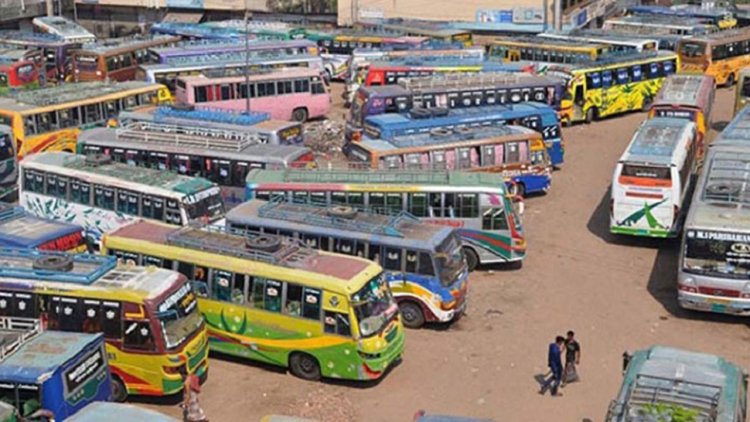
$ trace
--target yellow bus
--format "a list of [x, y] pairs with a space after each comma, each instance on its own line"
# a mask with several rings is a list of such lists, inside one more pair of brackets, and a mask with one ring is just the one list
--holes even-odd
[[[227, 231], [215, 226], [178, 228], [142, 220], [104, 236], [103, 252], [121, 258], [175, 269], [191, 279], [198, 297], [198, 306], [207, 323], [211, 350], [289, 368], [294, 375], [309, 381], [324, 377], [366, 381], [380, 378], [402, 355], [404, 344], [402, 320], [382, 268], [374, 262], [358, 257], [330, 253], [306, 247], [294, 240], [278, 236], [239, 231]], [[326, 243], [334, 239], [318, 239]], [[383, 253], [392, 253], [385, 247]]]
[[694, 72], [703, 73], [714, 78], [718, 85], [732, 86], [738, 79], [740, 69], [750, 64], [750, 28], [743, 28], [734, 30], [721, 31], [699, 37], [685, 38], [679, 41], [676, 51], [679, 55], [681, 62], [680, 71], [685, 72]]
[[61, 151], [74, 152], [77, 137], [81, 130], [90, 127], [103, 125], [110, 119], [114, 119], [121, 110], [149, 104], [167, 104], [172, 102], [171, 94], [164, 85], [135, 81], [114, 83], [92, 82], [66, 84], [35, 90], [23, 91], [9, 97], [0, 97], [0, 123], [11, 127], [17, 143], [17, 152], [20, 158], [32, 153], [43, 151]]
[[571, 122], [590, 122], [606, 117], [636, 110], [648, 111], [662, 84], [666, 77], [676, 72], [679, 62], [678, 56], [672, 52], [658, 52], [636, 53], [611, 57], [584, 64], [550, 66], [545, 73], [549, 75], [561, 78], [567, 82], [567, 99], [562, 99], [560, 109], [565, 110], [568, 115], [561, 116], [561, 120]]
[[191, 373], [205, 379], [208, 369], [206, 328], [198, 311], [196, 298], [185, 277], [176, 272], [150, 266], [142, 267], [126, 264], [118, 265], [114, 257], [83, 254], [76, 255], [57, 252], [45, 252], [26, 249], [1, 249], [0, 254], [0, 316], [7, 317], [40, 319], [47, 329], [72, 332], [103, 333], [113, 381], [113, 398], [119, 401], [125, 400], [128, 394], [158, 396], [174, 394], [182, 391], [184, 374]]
[[546, 63], [565, 64], [582, 63], [595, 60], [605, 55], [612, 47], [603, 43], [593, 43], [580, 40], [575, 41], [536, 37], [495, 38], [489, 49], [488, 59], [494, 61], [510, 62], [529, 61]]

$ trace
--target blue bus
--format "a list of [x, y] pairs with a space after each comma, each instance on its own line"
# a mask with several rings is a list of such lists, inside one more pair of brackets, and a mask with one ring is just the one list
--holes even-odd
[[[309, 247], [342, 254], [365, 257], [378, 263], [385, 269], [388, 282], [401, 311], [404, 325], [410, 328], [419, 328], [426, 322], [449, 322], [460, 317], [464, 311], [467, 288], [468, 269], [459, 234], [451, 227], [429, 224], [402, 210], [402, 194], [371, 194], [369, 211], [363, 211], [353, 206], [297, 203], [289, 203], [280, 195], [269, 200], [253, 199], [231, 210], [227, 215], [227, 225], [233, 230], [286, 236], [298, 239]], [[459, 215], [461, 205], [464, 195], [459, 195], [454, 211]], [[424, 201], [421, 208], [422, 213], [427, 212], [428, 204]]]
[[93, 401], [110, 401], [113, 393], [103, 334], [88, 334], [57, 331], [41, 331], [38, 320], [0, 317], [0, 388], [0, 401], [13, 405], [21, 417], [43, 414], [58, 420], [64, 420]]
[[411, 112], [407, 114], [390, 113], [366, 117], [364, 127], [364, 139], [384, 139], [389, 140], [397, 136], [426, 133], [436, 129], [444, 129], [471, 128], [491, 126], [500, 126], [509, 124], [523, 126], [541, 133], [553, 166], [560, 166], [564, 160], [564, 144], [558, 114], [554, 109], [542, 103], [529, 102], [524, 103], [469, 108], [451, 109], [443, 116], [434, 116], [420, 112]]
[[0, 203], [0, 248], [23, 248], [76, 253], [88, 251], [83, 227], [70, 223], [41, 218], [29, 214], [21, 207]]
[[[96, 402], [90, 404], [70, 418], [66, 419], [66, 422], [98, 422], [116, 419], [116, 422], [179, 422], [179, 420], [155, 411], [128, 404], [109, 402]], [[116, 414], [116, 418], [112, 417]]]

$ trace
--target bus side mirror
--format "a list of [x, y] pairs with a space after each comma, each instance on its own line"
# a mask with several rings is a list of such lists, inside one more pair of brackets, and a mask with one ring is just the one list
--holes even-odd
[[209, 291], [207, 283], [202, 281], [195, 281], [195, 280], [190, 282], [192, 286], [194, 293], [199, 297], [205, 298], [209, 297]]
[[622, 372], [625, 373], [625, 371], [626, 371], [630, 361], [632, 359], [632, 355], [631, 355], [626, 351], [624, 351], [622, 357], [623, 363], [622, 368]]

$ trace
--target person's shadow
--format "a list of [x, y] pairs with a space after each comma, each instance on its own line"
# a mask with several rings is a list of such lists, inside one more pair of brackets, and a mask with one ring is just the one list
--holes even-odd
[[534, 378], [537, 383], [538, 383], [540, 391], [542, 391], [542, 393], [546, 393], [547, 389], [544, 388], [544, 385], [547, 380], [546, 374], [539, 373], [535, 375], [534, 374]]

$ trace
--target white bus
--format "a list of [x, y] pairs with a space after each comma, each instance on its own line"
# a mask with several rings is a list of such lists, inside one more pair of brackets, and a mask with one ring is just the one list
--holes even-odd
[[678, 278], [678, 303], [684, 308], [703, 311], [750, 316], [750, 215], [750, 121], [750, 108], [745, 108], [732, 121], [710, 147], [692, 199], [691, 207], [686, 219], [681, 251]]
[[654, 51], [658, 49], [659, 43], [657, 39], [643, 39], [615, 33], [603, 33], [587, 31], [572, 31], [568, 33], [542, 33], [537, 35], [543, 38], [586, 43], [604, 44], [610, 46], [610, 51], [619, 51], [623, 52], [632, 51], [642, 52], [649, 51]]
[[81, 225], [86, 231], [86, 235], [98, 243], [102, 235], [140, 218], [162, 221], [170, 224], [183, 226], [196, 219], [213, 222], [224, 217], [224, 207], [219, 186], [204, 179], [180, 175], [157, 168], [138, 168], [124, 164], [112, 162], [110, 157], [102, 155], [86, 156], [62, 152], [43, 152], [26, 157], [19, 165], [19, 203], [29, 212], [40, 217], [61, 220]]
[[62, 16], [42, 16], [33, 18], [32, 23], [38, 31], [55, 35], [67, 42], [79, 43], [96, 42], [96, 36], [79, 24]]
[[645, 121], [637, 131], [616, 166], [612, 180], [611, 199], [610, 231], [615, 234], [664, 238], [677, 236], [680, 229], [680, 214], [687, 195], [698, 154], [697, 131], [694, 123], [683, 119], [658, 117]]

